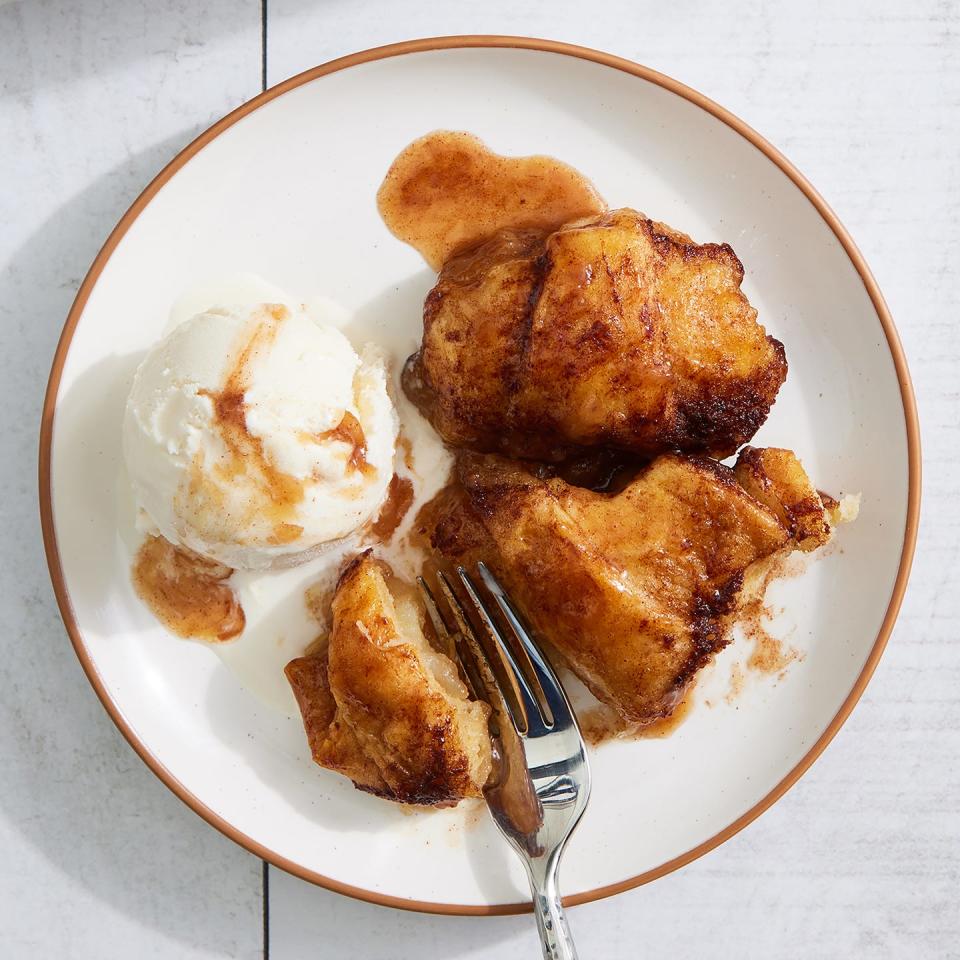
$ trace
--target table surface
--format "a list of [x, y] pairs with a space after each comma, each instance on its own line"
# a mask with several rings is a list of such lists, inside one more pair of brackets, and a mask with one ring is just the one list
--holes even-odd
[[914, 573], [901, 617], [875, 677], [849, 722], [799, 785], [751, 827], [688, 868], [638, 890], [572, 911], [571, 920], [583, 958], [647, 955], [804, 958], [960, 957], [960, 637], [960, 427], [958, 423], [960, 192], [960, 7], [949, 2], [707, 3], [594, 2], [588, 10], [558, 0], [419, 3], [402, 0], [209, 0], [201, 5], [185, 0], [0, 0], [0, 404], [11, 416], [2, 436], [2, 525], [0, 677], [0, 936], [4, 956], [75, 958], [309, 958], [534, 957], [538, 949], [530, 918], [435, 918], [368, 906], [310, 886], [262, 863], [205, 825], [156, 780], [122, 739], [90, 690], [62, 630], [42, 555], [36, 500], [37, 429], [43, 390], [57, 337], [80, 280], [110, 228], [158, 169], [207, 125], [269, 84], [347, 52], [411, 37], [463, 33], [507, 33], [551, 37], [605, 49], [656, 68], [695, 87], [741, 116], [786, 153], [831, 203], [867, 257], [889, 302], [909, 356], [919, 403], [924, 443], [924, 513]]

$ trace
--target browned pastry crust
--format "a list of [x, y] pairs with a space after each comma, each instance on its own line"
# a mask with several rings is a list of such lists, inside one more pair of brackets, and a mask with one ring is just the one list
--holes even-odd
[[391, 792], [375, 764], [365, 753], [349, 725], [337, 716], [337, 704], [330, 690], [327, 667], [327, 651], [325, 647], [319, 651], [292, 661], [285, 668], [286, 675], [298, 702], [313, 759], [319, 764], [349, 777], [359, 789], [389, 798]]
[[350, 777], [359, 788], [401, 803], [448, 806], [467, 796], [479, 796], [490, 769], [490, 742], [487, 727], [488, 705], [470, 700], [453, 663], [431, 647], [422, 630], [420, 610], [411, 590], [393, 580], [388, 567], [365, 551], [342, 574], [333, 602], [333, 626], [326, 649], [290, 662], [285, 671], [299, 703], [314, 761]]
[[406, 368], [405, 387], [447, 442], [477, 450], [552, 462], [604, 446], [648, 457], [673, 449], [725, 457], [749, 440], [764, 421], [788, 370], [782, 344], [766, 334], [740, 287], [744, 269], [729, 245], [699, 244], [631, 209], [620, 209], [568, 225], [548, 235], [531, 230], [506, 230], [473, 250], [449, 259], [425, 302], [423, 343]]
[[826, 543], [831, 536], [831, 527], [822, 497], [814, 487], [799, 460], [792, 451], [779, 448], [755, 448], [749, 446], [740, 451], [734, 471], [738, 483], [757, 500], [771, 510], [784, 525], [801, 550], [809, 552]]
[[791, 531], [774, 512], [738, 485], [734, 471], [707, 458], [668, 454], [658, 458], [613, 495], [572, 486], [558, 478], [542, 479], [503, 457], [467, 455], [459, 459], [456, 482], [425, 507], [418, 518], [419, 531], [441, 560], [471, 565], [481, 558], [494, 570], [537, 633], [557, 652], [595, 695], [632, 723], [647, 723], [671, 712], [694, 674], [726, 643], [745, 576], [752, 565], [794, 544]]

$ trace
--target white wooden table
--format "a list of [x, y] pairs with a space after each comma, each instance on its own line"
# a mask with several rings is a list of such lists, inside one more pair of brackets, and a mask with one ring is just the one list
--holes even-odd
[[149, 773], [114, 729], [82, 676], [55, 609], [40, 546], [35, 477], [39, 408], [53, 348], [76, 287], [108, 230], [154, 173], [202, 128], [270, 83], [343, 53], [414, 36], [477, 32], [548, 36], [610, 50], [676, 76], [727, 106], [781, 147], [834, 206], [872, 264], [906, 344], [919, 400], [925, 447], [925, 504], [919, 551], [905, 609], [880, 668], [849, 723], [800, 784], [752, 827], [683, 871], [620, 897], [574, 910], [571, 919], [584, 959], [647, 956], [766, 958], [960, 958], [960, 234], [960, 6], [935, 0], [716, 4], [705, 2], [451, 2], [309, 0], [0, 0], [0, 407], [8, 418], [0, 436], [0, 599], [0, 956], [7, 958], [377, 958], [469, 957], [477, 960], [538, 955], [530, 918], [448, 919], [401, 913], [354, 902], [307, 885], [263, 864], [207, 827]]

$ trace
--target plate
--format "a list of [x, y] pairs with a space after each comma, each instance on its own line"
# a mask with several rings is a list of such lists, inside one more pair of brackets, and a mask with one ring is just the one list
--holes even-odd
[[790, 374], [758, 442], [795, 448], [821, 489], [863, 494], [860, 516], [802, 576], [775, 583], [770, 602], [782, 611], [770, 629], [800, 654], [781, 676], [748, 675], [738, 695], [731, 688], [731, 671], [749, 655], [749, 641], [741, 635], [705, 674], [689, 716], [669, 738], [610, 743], [593, 752], [594, 798], [564, 860], [563, 884], [571, 904], [605, 896], [657, 877], [701, 855], [755, 818], [800, 777], [845, 720], [877, 664], [905, 589], [919, 510], [919, 444], [914, 402], [902, 349], [874, 279], [836, 217], [792, 165], [745, 124], [689, 88], [636, 64], [582, 48], [519, 38], [467, 37], [416, 41], [357, 54], [306, 72], [268, 91], [214, 125], [168, 165], [119, 222], [81, 286], [55, 356], [43, 416], [40, 469], [43, 531], [53, 583], [68, 632], [91, 683], [121, 731], [156, 774], [202, 817], [259, 856], [307, 880], [378, 903], [440, 913], [496, 913], [527, 909], [523, 870], [477, 803], [451, 811], [410, 813], [353, 790], [348, 782], [311, 764], [299, 720], [263, 704], [208, 648], [165, 635], [137, 602], [129, 583], [129, 554], [118, 531], [118, 503], [124, 503], [119, 440], [123, 402], [135, 362], [164, 329], [171, 304], [192, 284], [235, 271], [253, 271], [301, 297], [321, 292], [382, 329], [418, 338], [421, 302], [432, 278], [416, 254], [390, 236], [376, 214], [375, 191], [392, 158], [412, 139], [435, 128], [469, 129], [502, 154], [553, 154], [587, 173], [612, 205], [631, 205], [701, 240], [730, 241], [746, 266], [744, 289], [770, 332], [786, 344]]

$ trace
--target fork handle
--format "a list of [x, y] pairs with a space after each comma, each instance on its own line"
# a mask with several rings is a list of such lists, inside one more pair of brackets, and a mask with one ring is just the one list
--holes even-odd
[[568, 926], [565, 913], [561, 903], [557, 880], [557, 862], [555, 859], [542, 874], [533, 867], [529, 870], [533, 907], [541, 940], [542, 951], [544, 960], [577, 960], [577, 953]]

